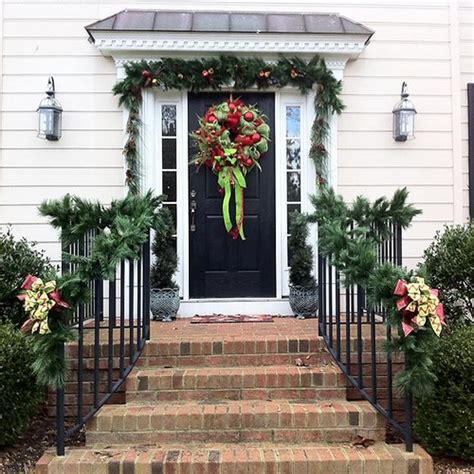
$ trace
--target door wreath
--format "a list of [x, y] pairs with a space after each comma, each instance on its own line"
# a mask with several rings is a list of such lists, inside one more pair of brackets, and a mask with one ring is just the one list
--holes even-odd
[[[217, 105], [211, 106], [199, 120], [199, 128], [191, 134], [196, 144], [198, 151], [194, 158], [194, 164], [199, 167], [203, 165], [212, 170], [218, 177], [219, 192], [223, 195], [222, 209], [224, 224], [227, 231], [235, 240], [239, 237], [245, 241], [244, 225], [244, 191], [246, 187], [246, 174], [256, 167], [261, 170], [259, 160], [268, 150], [270, 127], [265, 121], [265, 117], [257, 107], [246, 104], [241, 100], [234, 100], [232, 98]], [[235, 195], [236, 214], [234, 227], [230, 214], [230, 202], [233, 190]]]

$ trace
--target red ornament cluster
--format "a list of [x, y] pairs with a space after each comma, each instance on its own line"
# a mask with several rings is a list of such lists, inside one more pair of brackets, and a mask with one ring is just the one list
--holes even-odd
[[217, 173], [225, 166], [239, 166], [243, 168], [250, 168], [254, 166], [262, 154], [268, 150], [269, 128], [260, 112], [256, 108], [246, 105], [242, 100], [229, 100], [221, 104], [209, 108], [200, 121], [200, 128], [194, 132], [193, 136], [198, 144], [199, 150], [195, 164], [199, 166], [203, 164]]
[[[203, 165], [211, 169], [218, 177], [219, 190], [223, 196], [223, 216], [226, 229], [235, 240], [239, 236], [244, 240], [243, 222], [244, 206], [244, 191], [246, 187], [245, 175], [255, 166], [259, 166], [258, 162], [261, 157], [268, 149], [270, 128], [265, 122], [265, 117], [256, 107], [247, 105], [243, 101], [230, 99], [217, 105], [210, 107], [199, 121], [200, 127], [192, 134], [198, 149], [194, 163], [198, 166]], [[235, 191], [236, 217], [236, 225], [232, 224], [229, 209], [229, 204], [231, 193]]]

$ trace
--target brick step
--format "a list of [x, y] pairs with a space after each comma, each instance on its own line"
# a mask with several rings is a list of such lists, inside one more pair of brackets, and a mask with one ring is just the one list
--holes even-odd
[[234, 367], [257, 366], [288, 365], [294, 365], [297, 359], [303, 359], [311, 355], [310, 361], [312, 365], [321, 364], [328, 364], [333, 361], [332, 356], [327, 352], [317, 352], [309, 354], [307, 353], [282, 353], [254, 354], [232, 354], [210, 355], [184, 356], [171, 356], [141, 357], [137, 362], [137, 366], [142, 367]]
[[247, 354], [251, 355], [258, 354], [268, 354], [311, 353], [320, 351], [325, 345], [323, 339], [316, 334], [303, 336], [254, 335], [250, 333], [242, 336], [228, 336], [224, 334], [219, 337], [202, 335], [198, 337], [175, 337], [158, 341], [154, 340], [149, 340], [143, 352], [143, 357], [166, 356], [197, 356]]
[[167, 442], [224, 442], [228, 443], [243, 442], [287, 442], [298, 443], [324, 441], [329, 442], [348, 442], [357, 434], [374, 439], [384, 439], [385, 431], [385, 420], [366, 402], [349, 402], [345, 401], [323, 402], [295, 402], [283, 401], [243, 401], [160, 403], [149, 405], [108, 405], [103, 407], [87, 426], [86, 440], [88, 445], [99, 444], [103, 446], [122, 445], [153, 444]]
[[403, 446], [377, 443], [366, 449], [356, 449], [347, 445], [336, 446], [320, 443], [295, 446], [276, 444], [204, 445], [188, 446], [184, 449], [182, 445], [156, 448], [118, 449], [97, 449], [69, 448], [64, 457], [56, 457], [53, 452], [46, 452], [36, 466], [36, 474], [68, 474], [72, 472], [105, 474], [106, 473], [136, 473], [225, 474], [275, 474], [292, 473], [296, 474], [341, 473], [427, 474], [432, 472], [432, 460], [422, 448], [416, 445], [413, 453], [406, 453]]
[[231, 400], [250, 399], [269, 400], [284, 399], [293, 400], [297, 399], [328, 400], [345, 399], [346, 393], [344, 376], [340, 370], [333, 365], [309, 367], [285, 366], [250, 367], [163, 369], [158, 368], [142, 369], [136, 369], [131, 373], [126, 382], [127, 402], [139, 403], [154, 401], [191, 400]]

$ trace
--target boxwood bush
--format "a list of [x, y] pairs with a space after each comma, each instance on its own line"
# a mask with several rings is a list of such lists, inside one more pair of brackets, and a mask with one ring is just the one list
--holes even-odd
[[437, 233], [432, 243], [427, 249], [424, 255], [426, 269], [429, 285], [440, 290], [448, 321], [454, 324], [469, 321], [474, 321], [474, 221], [467, 225], [446, 226], [443, 231]]
[[33, 360], [33, 355], [31, 350], [30, 339], [10, 324], [0, 324], [0, 446], [14, 443], [23, 433], [28, 425], [29, 419], [35, 411], [44, 394], [43, 390], [37, 387], [31, 367]]
[[415, 429], [424, 446], [431, 454], [461, 458], [470, 460], [474, 459], [473, 427], [474, 415], [474, 326], [468, 325], [457, 329], [441, 338], [432, 355], [434, 370], [437, 379], [434, 397], [417, 405]]
[[0, 322], [11, 322], [19, 328], [26, 318], [21, 302], [16, 298], [19, 288], [27, 275], [33, 274], [42, 278], [51, 271], [52, 267], [48, 259], [43, 252], [34, 249], [35, 244], [30, 242], [25, 239], [15, 239], [9, 229], [4, 233], [0, 233]]

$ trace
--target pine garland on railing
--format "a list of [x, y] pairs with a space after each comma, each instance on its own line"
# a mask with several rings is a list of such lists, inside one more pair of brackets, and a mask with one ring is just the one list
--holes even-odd
[[311, 197], [315, 212], [309, 216], [309, 220], [318, 223], [318, 249], [341, 274], [346, 285], [358, 285], [366, 290], [370, 307], [384, 307], [387, 313], [386, 324], [392, 327], [392, 340], [385, 345], [389, 352], [399, 351], [405, 353], [407, 367], [405, 371], [397, 375], [396, 382], [401, 393], [409, 393], [420, 400], [431, 395], [436, 377], [432, 373], [429, 347], [436, 342], [443, 323], [442, 306], [439, 302], [437, 291], [426, 286], [421, 273], [387, 263], [380, 265], [377, 259], [377, 246], [392, 236], [392, 226], [408, 227], [414, 217], [422, 212], [407, 203], [408, 193], [405, 188], [396, 191], [392, 199], [381, 197], [371, 204], [365, 197], [357, 197], [350, 207], [331, 188], [323, 187], [317, 196]]
[[260, 58], [242, 58], [224, 55], [219, 57], [195, 59], [165, 58], [155, 61], [147, 61], [129, 62], [125, 67], [126, 77], [114, 86], [113, 91], [119, 98], [119, 104], [129, 111], [129, 115], [126, 129], [127, 137], [123, 151], [127, 165], [126, 182], [131, 192], [135, 194], [139, 192], [139, 157], [138, 143], [140, 131], [140, 108], [142, 101], [142, 89], [155, 87], [165, 90], [175, 89], [196, 92], [207, 90], [219, 90], [225, 87], [242, 92], [255, 86], [259, 89], [280, 88], [290, 85], [298, 88], [303, 95], [312, 90], [313, 86], [317, 86], [314, 102], [315, 117], [311, 130], [311, 144], [309, 156], [315, 165], [318, 182], [324, 184], [327, 180], [327, 168], [328, 152], [326, 146], [330, 128], [329, 121], [333, 113], [340, 114], [344, 107], [340, 98], [342, 84], [327, 67], [323, 58], [317, 55], [308, 61], [297, 58], [280, 57], [276, 62], [265, 61]]
[[[40, 213], [49, 218], [51, 225], [61, 231], [61, 239], [64, 246], [83, 240], [84, 234], [93, 230], [94, 235], [88, 244], [91, 250], [88, 256], [78, 256], [63, 252], [63, 261], [73, 264], [74, 271], [60, 275], [51, 275], [46, 287], [31, 287], [30, 281], [25, 281], [20, 297], [25, 300], [25, 292], [30, 291], [28, 303], [43, 310], [39, 320], [42, 325], [39, 331], [33, 330], [33, 349], [35, 356], [34, 371], [40, 384], [56, 388], [63, 387], [67, 372], [67, 363], [58, 350], [61, 345], [74, 339], [75, 335], [69, 324], [73, 312], [79, 304], [88, 302], [90, 298], [90, 282], [96, 279], [108, 279], [122, 260], [138, 258], [141, 247], [148, 238], [150, 228], [160, 228], [162, 220], [161, 209], [162, 198], [154, 196], [149, 192], [141, 196], [128, 195], [125, 199], [112, 201], [109, 206], [68, 195], [61, 199], [44, 202], [40, 207]], [[47, 301], [53, 297], [68, 304], [59, 311]], [[29, 330], [38, 318], [33, 315]], [[51, 287], [50, 297], [47, 288]]]

